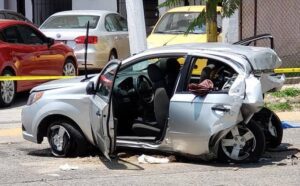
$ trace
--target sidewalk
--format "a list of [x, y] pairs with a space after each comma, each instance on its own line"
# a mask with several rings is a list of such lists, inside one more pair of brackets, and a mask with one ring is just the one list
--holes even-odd
[[283, 121], [288, 121], [298, 123], [300, 124], [300, 113], [299, 111], [296, 111], [292, 112], [276, 112], [276, 113], [282, 122]]

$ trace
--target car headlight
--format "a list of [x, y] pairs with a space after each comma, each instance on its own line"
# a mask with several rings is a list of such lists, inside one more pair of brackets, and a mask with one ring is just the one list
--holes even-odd
[[30, 94], [29, 99], [28, 97], [27, 105], [30, 105], [34, 103], [39, 100], [43, 96], [44, 92], [34, 92]]

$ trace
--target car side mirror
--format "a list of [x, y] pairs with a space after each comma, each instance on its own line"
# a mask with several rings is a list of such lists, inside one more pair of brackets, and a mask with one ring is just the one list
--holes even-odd
[[86, 88], [86, 92], [88, 95], [92, 95], [95, 94], [95, 86], [93, 81], [90, 81], [87, 86]]
[[47, 40], [46, 41], [49, 48], [55, 43], [55, 40], [52, 38], [47, 38]]

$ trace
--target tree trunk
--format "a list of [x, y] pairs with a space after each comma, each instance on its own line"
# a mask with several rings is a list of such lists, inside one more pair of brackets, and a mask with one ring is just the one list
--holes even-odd
[[208, 0], [206, 4], [206, 26], [207, 38], [207, 42], [217, 42], [217, 7], [217, 0]]

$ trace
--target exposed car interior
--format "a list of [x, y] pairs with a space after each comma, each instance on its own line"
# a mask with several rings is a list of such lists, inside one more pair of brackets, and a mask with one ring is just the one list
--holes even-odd
[[196, 58], [192, 59], [194, 60], [192, 68], [193, 69], [197, 68], [197, 66], [202, 66], [203, 68], [199, 71], [201, 72], [197, 74], [193, 72], [191, 76], [190, 77], [189, 84], [194, 83], [200, 83], [207, 79], [211, 80], [213, 84], [213, 88], [212, 92], [216, 93], [217, 92], [221, 93], [222, 92], [228, 92], [229, 89], [237, 76], [237, 72], [231, 67], [223, 62], [212, 59], [202, 58]]
[[137, 63], [131, 66], [126, 67], [120, 70], [116, 77], [113, 94], [113, 101], [114, 115], [118, 120], [118, 138], [127, 139], [131, 139], [135, 138], [141, 140], [158, 140], [162, 135], [166, 126], [170, 100], [174, 92], [176, 82], [181, 66], [177, 59], [180, 57], [166, 57], [162, 58], [148, 59]]
[[[163, 137], [167, 124], [170, 100], [174, 93], [176, 82], [181, 66], [179, 62], [178, 62], [181, 57], [169, 57], [150, 59], [133, 64], [135, 65], [128, 66], [120, 70], [116, 77], [113, 92], [113, 103], [114, 117], [118, 120], [117, 133], [117, 138], [120, 139], [141, 140], [148, 141], [159, 141]], [[196, 61], [207, 64], [202, 70], [200, 74], [191, 73], [189, 83], [199, 83], [206, 79], [210, 79], [214, 84], [213, 92], [220, 91], [228, 91], [236, 76], [236, 72], [229, 66], [220, 62], [209, 59], [201, 59], [195, 58], [193, 69], [198, 67]]]

